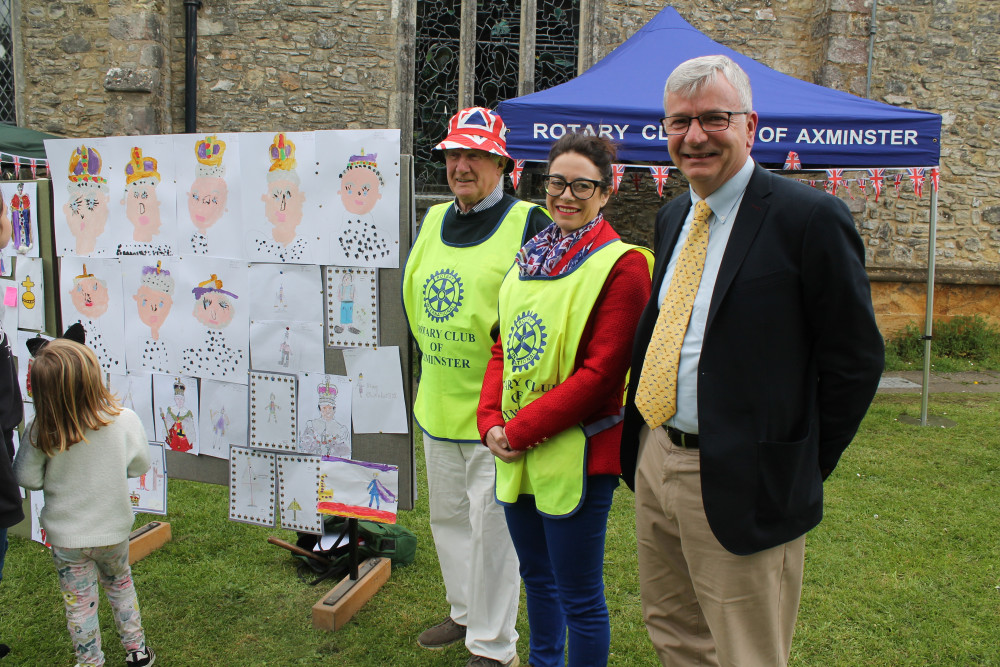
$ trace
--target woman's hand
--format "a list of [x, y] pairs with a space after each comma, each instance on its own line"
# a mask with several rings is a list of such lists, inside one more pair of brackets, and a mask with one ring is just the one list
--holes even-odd
[[511, 449], [505, 433], [504, 427], [498, 425], [491, 428], [487, 433], [485, 441], [486, 445], [495, 456], [505, 462], [510, 463], [523, 456], [525, 452]]

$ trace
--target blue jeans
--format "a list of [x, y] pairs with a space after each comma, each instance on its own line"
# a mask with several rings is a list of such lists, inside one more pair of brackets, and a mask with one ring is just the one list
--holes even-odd
[[562, 518], [547, 518], [536, 512], [534, 496], [522, 495], [515, 504], [505, 507], [507, 523], [520, 563], [520, 573], [525, 585], [530, 634], [529, 646], [531, 667], [554, 667], [563, 665], [568, 632], [570, 667], [602, 667], [607, 665], [610, 642], [610, 622], [604, 593], [603, 570], [606, 527], [614, 490], [618, 485], [619, 477], [610, 475], [588, 476], [584, 502], [574, 515]]

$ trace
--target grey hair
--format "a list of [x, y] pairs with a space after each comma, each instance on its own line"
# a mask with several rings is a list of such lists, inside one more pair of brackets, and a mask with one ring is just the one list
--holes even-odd
[[690, 59], [677, 66], [669, 76], [665, 85], [663, 102], [665, 113], [669, 114], [667, 107], [667, 96], [671, 93], [678, 94], [684, 97], [691, 97], [697, 94], [705, 87], [712, 84], [720, 74], [733, 86], [737, 93], [742, 108], [728, 111], [753, 111], [752, 92], [749, 78], [743, 69], [731, 59], [722, 55], [711, 55]]

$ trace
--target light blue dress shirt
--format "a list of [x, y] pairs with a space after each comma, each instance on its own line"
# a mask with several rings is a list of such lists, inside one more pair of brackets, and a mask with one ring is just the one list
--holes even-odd
[[[690, 320], [681, 346], [677, 388], [677, 411], [667, 424], [687, 433], [699, 433], [697, 403], [698, 368], [708, 313], [718, 273], [740, 204], [754, 168], [754, 161], [748, 158], [742, 168], [730, 179], [705, 199], [713, 213], [709, 220], [709, 237], [704, 269], [694, 303]], [[668, 263], [657, 301], [662, 304], [674, 272], [679, 253], [689, 235], [696, 203], [702, 199], [692, 190], [690, 194], [692, 204]]]

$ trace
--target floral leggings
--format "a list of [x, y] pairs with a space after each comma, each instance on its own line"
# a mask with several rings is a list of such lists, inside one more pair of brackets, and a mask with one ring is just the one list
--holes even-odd
[[116, 545], [77, 549], [70, 549], [53, 546], [52, 553], [65, 603], [68, 626], [78, 665], [104, 665], [97, 609], [99, 600], [98, 581], [108, 597], [121, 640], [126, 652], [145, 649], [145, 639], [129, 562], [129, 542], [126, 540]]

